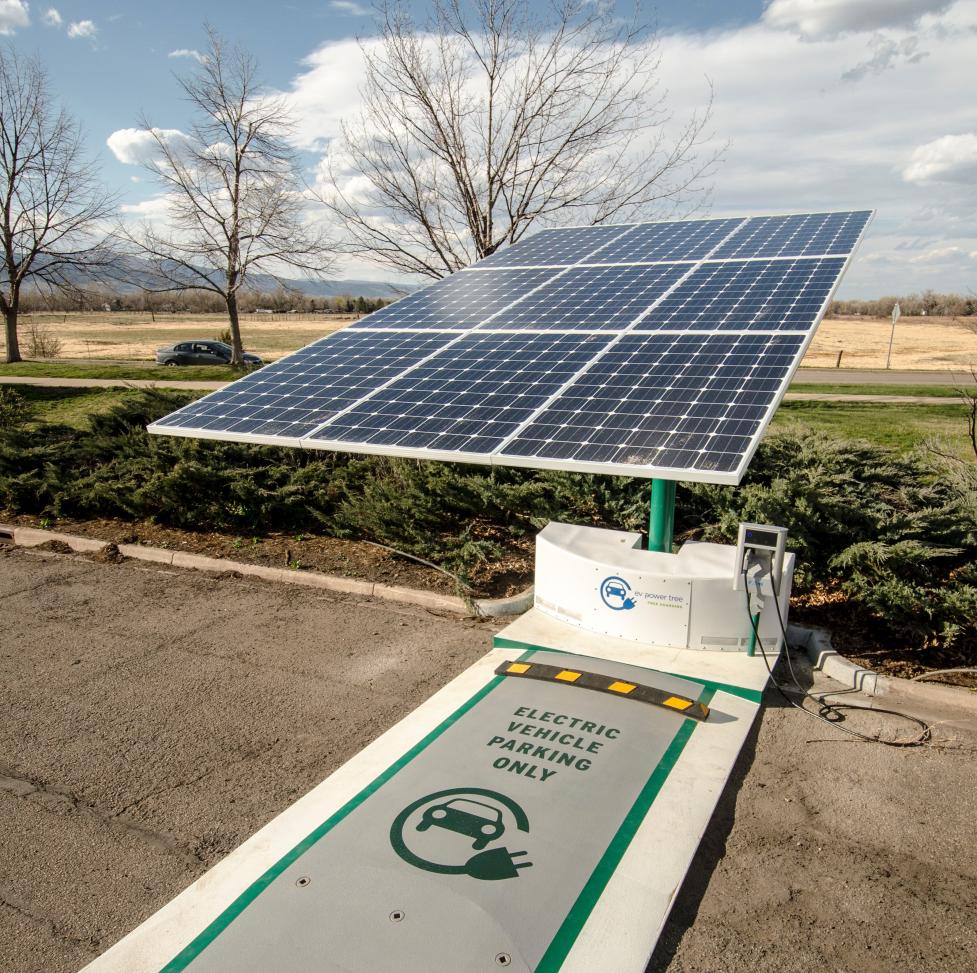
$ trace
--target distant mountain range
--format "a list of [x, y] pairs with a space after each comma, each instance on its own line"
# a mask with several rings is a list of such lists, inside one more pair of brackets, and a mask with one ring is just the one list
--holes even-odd
[[[158, 287], [160, 278], [150, 263], [138, 257], [119, 254], [106, 280], [104, 269], [99, 275], [80, 268], [72, 268], [67, 275], [69, 284], [87, 290], [111, 290], [124, 295]], [[400, 297], [416, 289], [416, 285], [401, 283], [352, 279], [287, 279], [288, 288], [311, 298], [356, 297], [390, 299]], [[281, 289], [279, 282], [269, 274], [255, 273], [248, 277], [248, 289], [253, 292], [275, 293]]]
[[[345, 296], [388, 299], [400, 297], [416, 289], [416, 285], [398, 284], [390, 282], [361, 280], [357, 279], [331, 279], [321, 280], [307, 279], [291, 280], [287, 282], [289, 287], [308, 297], [332, 297]], [[264, 292], [274, 292], [280, 289], [278, 282], [266, 275], [256, 275], [251, 278], [251, 289]]]

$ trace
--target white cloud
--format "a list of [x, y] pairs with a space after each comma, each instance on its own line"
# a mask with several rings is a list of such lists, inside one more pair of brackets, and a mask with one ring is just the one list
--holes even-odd
[[[856, 64], [863, 58], [866, 35], [842, 34], [815, 44], [762, 23], [716, 34], [675, 35], [664, 38], [662, 70], [670, 104], [679, 116], [701, 100], [701, 88], [693, 79], [709, 76], [717, 90], [713, 129], [732, 143], [715, 180], [714, 215], [830, 208], [876, 208], [878, 214], [842, 285], [842, 294], [867, 297], [925, 289], [964, 291], [974, 284], [962, 271], [958, 255], [911, 264], [917, 254], [953, 246], [969, 252], [977, 246], [977, 171], [965, 181], [968, 142], [943, 143], [946, 133], [974, 132], [972, 96], [966, 83], [977, 57], [977, 1], [964, 0], [945, 15], [945, 30], [920, 29], [930, 56], [909, 65], [899, 56], [882, 75], [866, 71], [856, 85], [840, 79], [837, 65]], [[940, 149], [922, 153], [933, 142]]]
[[195, 60], [199, 63], [203, 64], [207, 62], [207, 57], [195, 49], [187, 49], [177, 49], [169, 52], [167, 58], [187, 58]]
[[910, 262], [914, 264], [937, 264], [952, 260], [958, 260], [962, 259], [968, 262], [974, 258], [975, 253], [969, 253], [964, 249], [958, 246], [935, 247], [910, 258]]
[[959, 135], [947, 135], [918, 146], [913, 152], [908, 163], [903, 170], [903, 178], [910, 183], [946, 182], [972, 184], [977, 183], [977, 133], [968, 133]]
[[97, 33], [97, 28], [93, 21], [87, 19], [71, 23], [67, 30], [68, 37], [74, 39], [94, 39]]
[[167, 194], [160, 194], [134, 204], [122, 204], [119, 209], [122, 215], [133, 220], [146, 221], [164, 226], [166, 225], [172, 203], [172, 197]]
[[846, 81], [857, 81], [872, 74], [879, 74], [886, 70], [894, 68], [900, 63], [915, 64], [929, 55], [928, 51], [921, 50], [919, 38], [915, 36], [908, 36], [899, 41], [875, 34], [869, 43], [870, 49], [874, 51], [872, 56], [842, 73], [841, 78]]
[[[146, 129], [126, 128], [114, 131], [107, 139], [107, 145], [117, 160], [125, 164], [139, 165], [151, 161], [159, 155], [159, 147], [152, 131]], [[184, 133], [177, 129], [155, 129], [154, 131], [167, 142], [186, 139]]]
[[771, 27], [793, 31], [809, 40], [830, 39], [846, 33], [875, 31], [884, 28], [913, 26], [926, 14], [940, 13], [952, 6], [954, 0], [772, 0], [764, 11], [763, 22]]
[[329, 4], [330, 8], [338, 12], [354, 16], [368, 16], [371, 12], [369, 9], [352, 0], [332, 0]]
[[325, 44], [303, 60], [305, 70], [294, 79], [287, 95], [288, 101], [297, 123], [293, 138], [298, 148], [314, 151], [323, 149], [329, 140], [341, 134], [341, 120], [354, 114], [359, 103], [359, 89], [365, 77], [362, 50], [356, 40], [343, 40]]
[[59, 11], [55, 8], [49, 8], [43, 15], [42, 19], [44, 24], [49, 27], [60, 28], [63, 24], [63, 18]]
[[0, 0], [0, 35], [13, 35], [18, 29], [28, 27], [30, 23], [28, 4], [22, 0]]

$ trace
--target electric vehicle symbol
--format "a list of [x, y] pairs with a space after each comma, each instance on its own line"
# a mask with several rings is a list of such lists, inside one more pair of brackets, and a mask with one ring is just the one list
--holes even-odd
[[[528, 834], [530, 829], [528, 817], [522, 807], [512, 799], [498, 792], [476, 786], [442, 790], [417, 799], [401, 810], [390, 825], [390, 842], [394, 852], [408, 865], [441, 875], [462, 875], [481, 881], [517, 879], [523, 870], [532, 867], [526, 850], [512, 850], [501, 845], [487, 846], [501, 838], [506, 831], [503, 814], [507, 815], [516, 831]], [[462, 837], [464, 841], [453, 838], [440, 839], [436, 834], [427, 839], [416, 838], [416, 832], [426, 832], [435, 827]], [[472, 840], [471, 850], [465, 847]], [[420, 820], [413, 816], [420, 812]]]
[[636, 601], [630, 595], [631, 587], [629, 583], [619, 576], [609, 576], [602, 581], [599, 590], [602, 601], [610, 610], [619, 611], [633, 609], [636, 605]]
[[434, 825], [474, 839], [472, 846], [473, 850], [480, 850], [492, 841], [501, 836], [505, 830], [501, 812], [496, 808], [484, 803], [459, 798], [426, 809], [421, 820], [417, 826], [417, 831], [425, 831]]

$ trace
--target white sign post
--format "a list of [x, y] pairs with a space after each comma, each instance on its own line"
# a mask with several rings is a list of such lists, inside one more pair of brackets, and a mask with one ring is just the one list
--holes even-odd
[[891, 321], [892, 321], [891, 329], [885, 368], [889, 370], [891, 363], [891, 358], [895, 332], [896, 323], [901, 314], [900, 304], [896, 302], [893, 308]]

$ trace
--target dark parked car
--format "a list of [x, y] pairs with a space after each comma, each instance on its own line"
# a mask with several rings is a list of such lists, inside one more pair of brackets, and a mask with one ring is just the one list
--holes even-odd
[[[157, 364], [172, 366], [183, 365], [226, 365], [231, 361], [232, 349], [227, 343], [213, 340], [195, 341], [181, 342], [172, 346], [158, 349], [156, 353]], [[256, 368], [263, 365], [263, 361], [259, 356], [246, 352], [243, 356], [246, 367]]]

